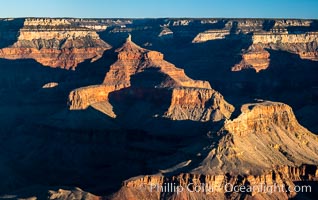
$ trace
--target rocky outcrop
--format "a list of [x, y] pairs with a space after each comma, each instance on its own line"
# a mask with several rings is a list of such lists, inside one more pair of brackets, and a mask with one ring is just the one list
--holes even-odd
[[284, 44], [290, 44], [305, 43], [316, 42], [318, 41], [317, 37], [318, 33], [316, 32], [307, 32], [309, 33], [301, 34], [283, 34], [263, 33], [254, 33], [253, 37], [252, 38], [254, 44], [271, 44], [271, 43], [275, 44], [279, 43]]
[[[257, 199], [288, 199], [296, 196], [294, 181], [318, 181], [318, 148], [318, 137], [310, 132], [299, 124], [296, 119], [291, 108], [286, 104], [266, 101], [260, 103], [246, 104], [241, 107], [242, 114], [233, 120], [226, 120], [224, 127], [216, 134], [211, 137], [222, 136], [218, 143], [210, 146], [210, 152], [202, 162], [187, 173], [181, 173], [175, 172], [177, 175], [170, 176], [161, 174], [146, 176], [135, 177], [124, 182], [122, 188], [111, 197], [114, 199], [158, 199], [162, 198], [179, 199], [227, 199], [251, 197]], [[240, 187], [245, 189], [234, 192], [231, 189]]]
[[[241, 136], [253, 132], [257, 131], [258, 132], [267, 133], [271, 131], [271, 129], [266, 129], [272, 126], [282, 127], [288, 131], [300, 131], [297, 129], [301, 129], [301, 127], [297, 121], [291, 107], [285, 104], [276, 102], [264, 101], [265, 102], [258, 103], [244, 104], [241, 108], [241, 115], [237, 118], [231, 121], [229, 121], [225, 124], [226, 130], [229, 130], [229, 132], [241, 135]], [[306, 130], [302, 130], [303, 133]]]
[[194, 38], [192, 42], [195, 43], [205, 42], [211, 40], [219, 39], [223, 39], [231, 33], [237, 36], [237, 35], [242, 34], [241, 36], [236, 37], [232, 35], [232, 38], [244, 39], [244, 35], [249, 34], [259, 33], [263, 34], [274, 33], [283, 33], [287, 35], [290, 33], [287, 30], [288, 27], [310, 27], [313, 22], [312, 20], [281, 20], [277, 19], [275, 20], [253, 19], [243, 19], [237, 20], [233, 19], [227, 20], [221, 19], [217, 20], [207, 19], [205, 20], [201, 20], [201, 24], [215, 24], [221, 22], [225, 24], [223, 29], [213, 29], [205, 31], [200, 33]]
[[168, 76], [168, 79], [162, 81], [155, 85], [157, 87], [170, 87], [179, 86], [201, 88], [206, 88], [211, 89], [210, 84], [206, 81], [198, 81], [190, 79], [184, 72], [184, 70], [176, 67], [172, 64], [164, 60], [163, 57], [164, 57], [162, 53], [155, 51], [151, 51], [142, 48], [133, 43], [129, 37], [124, 45], [120, 48], [116, 50], [118, 53], [118, 60], [111, 67], [104, 80], [104, 84], [110, 85], [114, 85], [117, 89], [117, 90], [125, 87], [129, 87], [131, 84], [130, 82], [131, 76], [141, 73], [148, 69], [158, 70], [158, 72], [164, 74]]
[[318, 45], [318, 32], [310, 32], [299, 34], [289, 34], [287, 31], [283, 32], [272, 29], [270, 33], [266, 32], [267, 33], [254, 33], [252, 40], [252, 44], [247, 50], [243, 50], [242, 57], [242, 61], [238, 64], [235, 65], [232, 69], [232, 71], [238, 71], [249, 68], [254, 68], [258, 72], [261, 70], [265, 70], [269, 65], [269, 61], [270, 54], [264, 49], [281, 50], [286, 51], [291, 53], [298, 54], [300, 58], [309, 60], [318, 61], [318, 53], [317, 49]]
[[241, 33], [246, 34], [251, 33], [256, 31], [260, 31], [264, 28], [263, 27], [264, 20], [258, 19], [242, 19], [240, 20], [228, 20], [226, 24], [225, 25], [225, 29], [230, 30], [232, 34], [237, 34]]
[[[200, 88], [210, 88], [209, 83], [204, 81], [194, 81], [185, 75], [184, 70], [177, 68], [173, 65], [163, 60], [163, 54], [155, 51], [150, 51], [142, 48], [133, 43], [129, 37], [124, 45], [115, 51], [118, 52], [118, 60], [111, 66], [109, 71], [106, 75], [102, 85], [77, 89], [69, 94], [70, 109], [84, 109], [93, 103], [106, 100], [109, 93], [123, 88], [127, 88], [131, 86], [131, 77], [136, 74], [141, 73], [147, 69], [147, 68], [156, 69], [162, 74], [166, 74], [168, 78], [159, 82], [155, 85], [150, 86], [155, 87], [190, 86]], [[104, 91], [102, 95], [99, 95], [100, 91]], [[93, 95], [91, 97], [87, 94]]]
[[296, 26], [301, 27], [310, 27], [313, 22], [312, 20], [308, 20], [294, 19], [275, 19], [275, 26], [278, 27], [298, 27]]
[[[65, 19], [61, 18], [28, 18], [27, 20], [26, 18], [24, 25], [28, 27], [33, 27], [37, 26], [46, 27], [54, 27], [58, 29], [62, 27], [79, 27], [86, 28], [91, 30], [100, 31], [104, 31], [106, 30], [108, 26], [119, 23], [126, 23], [119, 20], [115, 21], [116, 20], [104, 19], [75, 19], [69, 18]], [[128, 19], [126, 22], [127, 23]]]
[[52, 88], [59, 86], [58, 85], [58, 83], [56, 82], [49, 82], [51, 83], [47, 83], [42, 86], [43, 89]]
[[65, 19], [41, 19], [43, 20], [26, 19], [23, 26], [19, 32], [19, 36], [16, 42], [10, 46], [0, 49], [0, 58], [11, 59], [13, 60], [18, 59], [33, 59], [45, 66], [56, 67], [67, 69], [75, 69], [78, 64], [88, 59], [94, 61], [100, 58], [106, 50], [112, 47], [99, 38], [98, 34], [94, 31], [85, 27], [75, 26]]
[[48, 193], [49, 195], [48, 199], [53, 199], [51, 200], [57, 199], [62, 200], [77, 199], [94, 200], [101, 200], [102, 198], [98, 196], [92, 194], [84, 191], [79, 188], [74, 188], [76, 189], [70, 190], [58, 189], [57, 191], [51, 190], [50, 189]]
[[240, 174], [257, 174], [264, 170], [273, 168], [273, 166], [299, 166], [303, 164], [318, 165], [318, 137], [299, 124], [296, 119], [291, 108], [287, 104], [266, 101], [266, 102], [251, 104], [246, 104], [241, 107], [242, 114], [234, 120], [228, 120], [221, 131], [225, 135], [220, 141], [217, 147], [212, 150], [199, 168], [195, 170], [201, 173], [206, 173], [211, 174], [224, 172], [228, 172]]
[[211, 40], [224, 39], [228, 34], [229, 36], [230, 32], [229, 30], [209, 30], [198, 34], [193, 40], [192, 43], [200, 43], [205, 42]]
[[[114, 64], [110, 66], [110, 69], [101, 85], [85, 87], [77, 89], [71, 92], [69, 96], [69, 104], [71, 110], [85, 109], [92, 104], [104, 101], [108, 101], [108, 95], [112, 92], [125, 88], [133, 87], [142, 88], [172, 88], [172, 98], [170, 106], [164, 116], [173, 120], [218, 121], [222, 119], [229, 118], [234, 109], [234, 107], [227, 103], [219, 93], [213, 90], [208, 82], [193, 80], [186, 75], [183, 69], [176, 68], [174, 65], [164, 60], [164, 57], [162, 53], [145, 49], [140, 47], [131, 41], [131, 36], [129, 36], [125, 44], [120, 48], [115, 51], [118, 52], [118, 59]], [[132, 81], [131, 78], [149, 71], [152, 73], [153, 79], [149, 81]]]
[[173, 26], [187, 26], [195, 20], [187, 19], [176, 19], [178, 20], [173, 20], [172, 25]]
[[223, 119], [228, 119], [231, 115], [234, 110], [234, 107], [225, 101], [222, 95], [216, 91], [212, 89], [185, 88], [177, 88], [173, 90], [172, 95], [171, 104], [168, 110], [164, 116], [173, 120], [181, 120], [206, 121], [219, 121]]
[[71, 25], [71, 22], [67, 19], [58, 18], [54, 19], [44, 18], [28, 18], [30, 19], [26, 19], [24, 23], [25, 26], [53, 26], [51, 27], [58, 26], [67, 26]]
[[[215, 29], [207, 30], [198, 34], [193, 41], [195, 43], [218, 39], [224, 39], [226, 35], [232, 34], [237, 35], [241, 34], [241, 36], [235, 38], [244, 39], [244, 35], [257, 33], [264, 34], [284, 34], [288, 35], [293, 34], [286, 29], [289, 28], [299, 27], [304, 28], [310, 28], [315, 21], [313, 20], [303, 20], [291, 19], [287, 20], [281, 19], [238, 19], [226, 19], [228, 20], [222, 19], [204, 19], [200, 20], [200, 24], [214, 24], [221, 23], [225, 26], [219, 29]], [[184, 22], [184, 24], [188, 25], [196, 22], [193, 20], [189, 20]], [[174, 22], [171, 24], [180, 24], [180, 20]]]
[[116, 89], [116, 88], [111, 86], [105, 85], [96, 85], [92, 86], [89, 86], [77, 89], [74, 90], [70, 92], [68, 99], [69, 104], [69, 108], [72, 110], [78, 110], [85, 109], [92, 104], [108, 100], [108, 94]]
[[162, 27], [161, 31], [158, 36], [161, 38], [165, 39], [169, 39], [173, 38], [173, 32], [167, 27]]
[[244, 69], [253, 68], [257, 72], [267, 69], [270, 63], [269, 59], [270, 55], [268, 50], [283, 51], [299, 55], [301, 59], [306, 59], [314, 61], [318, 61], [318, 53], [317, 48], [318, 46], [316, 20], [283, 20], [275, 19], [271, 20], [257, 19], [241, 19], [239, 20], [227, 20], [223, 28], [207, 30], [196, 35], [192, 42], [193, 43], [201, 43], [212, 40], [221, 39], [239, 40], [248, 43], [249, 47], [242, 49], [242, 60], [237, 64], [232, 67], [232, 71], [240, 71]]
[[265, 34], [257, 33], [253, 35], [253, 44], [257, 44], [263, 47], [263, 48], [267, 48], [277, 50], [284, 50], [292, 53], [297, 54], [302, 58], [311, 60], [318, 61], [318, 56], [317, 58], [318, 53], [317, 49], [318, 45], [318, 32], [306, 32], [308, 33], [296, 34], [279, 34]]
[[236, 64], [233, 68], [232, 66], [232, 71], [240, 71], [244, 69], [252, 68], [253, 69], [257, 72], [267, 69], [270, 63], [270, 58], [269, 60], [270, 55], [269, 52], [260, 46], [256, 45], [251, 45], [248, 50], [242, 54], [242, 61], [238, 64]]

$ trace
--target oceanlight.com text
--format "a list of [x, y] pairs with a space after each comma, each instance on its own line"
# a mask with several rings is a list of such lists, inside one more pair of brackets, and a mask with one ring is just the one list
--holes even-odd
[[151, 184], [142, 186], [145, 187], [151, 192], [172, 193], [176, 193], [178, 194], [183, 192], [198, 193], [210, 193], [217, 192], [234, 193], [232, 192], [241, 193], [265, 193], [270, 194], [278, 192], [286, 193], [295, 192], [297, 193], [302, 192], [311, 192], [312, 190], [311, 185], [295, 185], [289, 186], [282, 184], [276, 184], [276, 183], [269, 185], [265, 184], [251, 185], [234, 185], [230, 183], [226, 183], [223, 187], [215, 187], [215, 186], [203, 183], [199, 184], [190, 183], [186, 185], [182, 186], [175, 183], [165, 183], [161, 185]]

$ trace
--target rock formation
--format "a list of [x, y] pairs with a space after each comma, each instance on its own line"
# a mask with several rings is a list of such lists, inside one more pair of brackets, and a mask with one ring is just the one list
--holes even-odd
[[56, 82], [49, 82], [51, 83], [47, 83], [41, 87], [44, 89], [51, 88], [53, 88], [58, 86], [58, 83]]
[[228, 119], [231, 115], [234, 110], [233, 106], [227, 103], [224, 99], [222, 95], [216, 91], [212, 89], [183, 88], [177, 88], [172, 90], [172, 97], [171, 104], [168, 110], [165, 114], [165, 116], [173, 120], [184, 120], [203, 121], [203, 122], [212, 120], [213, 121], [219, 121], [223, 119]]
[[223, 39], [228, 35], [230, 34], [230, 31], [228, 30], [209, 30], [202, 33], [200, 33], [193, 39], [192, 43], [198, 43], [205, 42], [210, 40]]
[[166, 74], [170, 79], [155, 86], [160, 87], [176, 87], [181, 86], [188, 87], [205, 88], [210, 89], [209, 83], [205, 81], [195, 81], [191, 79], [185, 75], [184, 70], [177, 68], [173, 65], [163, 60], [163, 54], [155, 51], [150, 51], [142, 48], [138, 46], [132, 42], [130, 36], [129, 36], [125, 44], [120, 48], [115, 51], [118, 52], [118, 61], [111, 66], [109, 72], [107, 73], [103, 83], [105, 84], [114, 86], [118, 90], [125, 87], [129, 87], [131, 85], [130, 80], [131, 76], [138, 73], [142, 72], [147, 69], [158, 69], [162, 73]]
[[54, 19], [42, 20], [26, 19], [23, 27], [19, 30], [19, 35], [16, 42], [10, 46], [0, 49], [0, 58], [10, 59], [14, 60], [17, 59], [33, 59], [45, 66], [56, 67], [67, 69], [75, 69], [78, 64], [90, 58], [92, 62], [95, 61], [101, 57], [105, 51], [112, 47], [99, 38], [98, 34], [94, 30], [83, 27], [75, 26], [65, 19]]
[[172, 98], [170, 107], [164, 116], [173, 120], [218, 121], [225, 118], [229, 118], [234, 109], [231, 105], [227, 103], [219, 93], [213, 90], [208, 82], [204, 81], [197, 81], [191, 79], [185, 75], [184, 70], [177, 68], [172, 64], [163, 59], [163, 53], [148, 50], [140, 47], [131, 41], [131, 36], [129, 36], [124, 45], [116, 50], [118, 53], [118, 59], [114, 64], [110, 66], [110, 69], [101, 85], [91, 86], [77, 89], [71, 92], [69, 96], [69, 104], [71, 110], [85, 109], [89, 106], [99, 102], [108, 101], [108, 95], [112, 92], [131, 87], [131, 77], [135, 76], [140, 73], [144, 73], [148, 70], [154, 70], [154, 73], [165, 77], [154, 83], [149, 82], [141, 83], [132, 87], [166, 88], [172, 91]]
[[318, 54], [317, 50], [318, 40], [318, 32], [308, 32], [304, 33], [297, 34], [283, 33], [269, 33], [271, 34], [263, 33], [257, 33], [253, 35], [253, 44], [257, 44], [265, 48], [277, 50], [284, 50], [292, 53], [297, 54], [302, 58], [311, 60], [318, 61]]
[[239, 20], [228, 20], [222, 29], [215, 28], [204, 31], [197, 34], [192, 41], [192, 43], [201, 43], [213, 40], [220, 39], [241, 40], [250, 43], [249, 47], [242, 49], [242, 61], [232, 67], [232, 71], [238, 71], [249, 68], [255, 69], [256, 72], [267, 69], [270, 62], [269, 58], [270, 56], [267, 50], [284, 51], [299, 55], [301, 59], [306, 59], [314, 61], [318, 61], [318, 53], [317, 49], [318, 45], [318, 37], [317, 28], [314, 27], [316, 22], [312, 20], [272, 20], [250, 19], [243, 19]]
[[70, 190], [58, 189], [57, 191], [51, 190], [47, 193], [49, 193], [49, 195], [48, 199], [58, 199], [62, 200], [75, 199], [95, 200], [99, 200], [102, 199], [102, 198], [84, 191], [78, 188], [74, 188], [76, 189]]
[[242, 61], [238, 64], [236, 64], [233, 68], [232, 66], [232, 71], [240, 71], [243, 69], [253, 68], [256, 72], [267, 69], [270, 63], [270, 58], [269, 60], [270, 54], [265, 49], [260, 46], [256, 45], [253, 45], [249, 47], [247, 51], [242, 54]]
[[106, 85], [96, 85], [92, 86], [89, 86], [81, 88], [74, 90], [70, 93], [68, 98], [70, 110], [78, 110], [85, 109], [89, 106], [95, 103], [108, 100], [108, 94], [116, 89], [115, 87], [110, 87]]
[[162, 29], [158, 36], [161, 38], [168, 39], [174, 38], [173, 37], [173, 32], [167, 27], [162, 27]]
[[243, 50], [242, 57], [242, 61], [238, 64], [233, 67], [231, 71], [239, 71], [243, 69], [250, 68], [254, 68], [258, 72], [265, 69], [269, 66], [269, 59], [270, 55], [265, 49], [277, 50], [286, 51], [300, 56], [300, 58], [314, 61], [318, 61], [318, 53], [317, 49], [318, 45], [318, 32], [293, 33], [289, 33], [286, 28], [275, 28], [275, 27], [268, 32], [254, 32], [252, 38], [252, 44], [247, 50]]
[[228, 120], [221, 131], [226, 132], [226, 136], [220, 140], [218, 148], [212, 151], [203, 162], [203, 165], [196, 170], [203, 172], [214, 173], [221, 169], [222, 172], [228, 172], [240, 174], [258, 174], [263, 170], [270, 169], [274, 166], [298, 166], [305, 164], [317, 165], [318, 159], [317, 149], [318, 141], [318, 137], [299, 124], [296, 119], [291, 108], [286, 104], [271, 102], [261, 102], [263, 103], [247, 104], [243, 105], [241, 109], [242, 114], [234, 120]]
[[[122, 187], [117, 193], [112, 196], [113, 199], [138, 199], [142, 198], [153, 199], [159, 199], [163, 197], [173, 199], [221, 199], [219, 198], [230, 199], [236, 197], [243, 198], [247, 196], [259, 199], [286, 199], [294, 197], [296, 193], [293, 189], [295, 185], [292, 181], [314, 181], [318, 179], [318, 148], [318, 137], [310, 132], [299, 124], [296, 119], [291, 108], [287, 104], [266, 101], [260, 103], [246, 104], [242, 106], [241, 110], [242, 114], [235, 119], [226, 121], [224, 125], [217, 134], [222, 136], [219, 142], [215, 145], [210, 146], [210, 152], [203, 161], [189, 172], [171, 176], [162, 174], [136, 177], [128, 180], [124, 182]], [[228, 191], [235, 186], [242, 186], [251, 190], [242, 192]]]

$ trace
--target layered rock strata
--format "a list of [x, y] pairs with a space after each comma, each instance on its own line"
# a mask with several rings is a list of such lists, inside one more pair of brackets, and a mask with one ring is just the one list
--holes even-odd
[[250, 68], [255, 70], [257, 72], [267, 69], [270, 63], [270, 53], [260, 46], [256, 45], [251, 45], [248, 50], [242, 54], [242, 61], [238, 64], [236, 64], [233, 68], [232, 66], [232, 71], [241, 71], [241, 70]]
[[204, 173], [209, 172], [209, 174], [214, 173], [228, 172], [240, 174], [258, 174], [263, 170], [272, 169], [274, 165], [281, 166], [291, 166], [295, 167], [303, 164], [318, 165], [318, 137], [299, 124], [291, 108], [287, 104], [266, 101], [266, 102], [251, 104], [246, 104], [241, 107], [242, 114], [234, 120], [228, 120], [221, 131], [225, 135], [219, 142], [218, 147], [211, 151], [207, 158], [203, 161], [202, 166], [195, 170]]
[[23, 27], [19, 30], [19, 35], [16, 42], [10, 46], [0, 49], [0, 58], [15, 60], [18, 59], [33, 59], [45, 66], [55, 67], [53, 68], [75, 69], [78, 64], [90, 59], [94, 61], [100, 58], [106, 50], [112, 47], [100, 39], [98, 34], [94, 30], [82, 27], [72, 25], [69, 21], [61, 19], [51, 19], [36, 21], [30, 19], [26, 19]]
[[234, 110], [233, 106], [227, 103], [224, 99], [222, 95], [216, 91], [212, 89], [183, 88], [177, 88], [172, 90], [172, 95], [171, 104], [168, 110], [165, 114], [165, 116], [173, 120], [186, 120], [201, 121], [203, 122], [212, 120], [213, 121], [219, 121], [223, 119], [228, 119], [231, 115]]
[[318, 32], [307, 32], [305, 33], [297, 34], [281, 33], [275, 34], [269, 33], [271, 34], [265, 33], [255, 33], [252, 39], [254, 44], [260, 45], [264, 48], [267, 48], [275, 50], [284, 50], [292, 53], [297, 54], [303, 59], [307, 59], [315, 61], [318, 61], [318, 53], [317, 49], [318, 45]]
[[252, 44], [247, 50], [243, 50], [242, 55], [242, 61], [238, 64], [233, 67], [231, 71], [239, 71], [243, 69], [250, 68], [254, 68], [258, 72], [265, 69], [269, 66], [269, 58], [270, 56], [266, 49], [287, 51], [288, 52], [299, 55], [301, 59], [306, 59], [314, 61], [318, 61], [318, 32], [309, 32], [297, 34], [291, 34], [287, 32], [275, 31], [277, 29], [273, 29], [272, 32], [262, 32], [254, 33], [252, 37]]
[[[163, 56], [160, 52], [148, 50], [140, 47], [131, 41], [130, 35], [125, 44], [120, 48], [115, 51], [118, 52], [118, 60], [112, 65], [103, 82], [101, 85], [91, 86], [77, 89], [71, 92], [69, 96], [69, 104], [71, 110], [85, 109], [89, 106], [102, 101], [108, 101], [108, 97], [109, 93], [120, 90], [124, 88], [135, 87], [165, 88], [171, 91], [172, 95], [171, 105], [163, 116], [175, 120], [184, 120], [207, 121], [209, 120], [218, 121], [229, 117], [234, 110], [233, 106], [227, 103], [219, 93], [213, 90], [208, 82], [193, 80], [186, 75], [183, 69], [176, 68], [174, 65], [164, 60]], [[154, 82], [139, 83], [138, 85], [132, 85], [132, 78], [139, 74], [145, 73], [149, 70], [163, 78], [154, 83]]]

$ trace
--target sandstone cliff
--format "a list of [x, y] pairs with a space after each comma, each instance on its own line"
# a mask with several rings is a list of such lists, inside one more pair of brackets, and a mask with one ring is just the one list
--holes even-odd
[[101, 57], [105, 51], [111, 48], [108, 44], [101, 40], [95, 30], [89, 29], [85, 27], [76, 26], [65, 19], [41, 19], [43, 20], [26, 19], [23, 27], [19, 30], [19, 35], [16, 42], [10, 46], [0, 49], [0, 58], [11, 59], [13, 60], [18, 59], [33, 59], [45, 66], [56, 67], [68, 69], [75, 69], [78, 64], [86, 60], [91, 59], [91, 61], [95, 61]]

